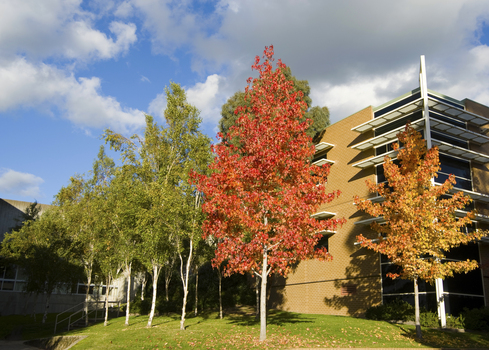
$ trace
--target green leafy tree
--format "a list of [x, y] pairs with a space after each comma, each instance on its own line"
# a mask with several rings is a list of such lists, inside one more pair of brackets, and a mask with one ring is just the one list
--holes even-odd
[[355, 202], [359, 209], [375, 217], [383, 217], [387, 224], [372, 223], [372, 229], [379, 233], [376, 241], [360, 235], [356, 238], [363, 246], [385, 255], [395, 264], [400, 267], [400, 272], [387, 274], [393, 278], [400, 277], [414, 281], [416, 336], [422, 338], [419, 315], [418, 280], [424, 280], [432, 284], [439, 278], [451, 277], [455, 273], [467, 272], [478, 267], [477, 261], [451, 261], [445, 259], [445, 255], [450, 249], [480, 238], [481, 232], [466, 232], [465, 227], [471, 224], [472, 213], [468, 213], [465, 217], [457, 218], [454, 211], [462, 209], [472, 200], [461, 191], [448, 198], [442, 198], [443, 195], [448, 194], [456, 182], [453, 174], [441, 186], [435, 186], [432, 180], [440, 169], [440, 164], [437, 146], [428, 150], [420, 133], [407, 124], [405, 131], [396, 135], [404, 148], [399, 148], [399, 143], [394, 143], [393, 148], [398, 151], [397, 157], [399, 165], [395, 164], [390, 157], [385, 156], [384, 171], [387, 182], [378, 184], [368, 181], [367, 185], [370, 192], [377, 193], [385, 199], [382, 203], [376, 203], [356, 197]]
[[110, 225], [110, 230], [114, 238], [113, 247], [117, 251], [118, 261], [118, 266], [122, 268], [124, 276], [127, 282], [126, 299], [126, 316], [125, 325], [129, 325], [131, 297], [131, 279], [133, 272], [133, 265], [137, 258], [141, 240], [140, 232], [137, 226], [138, 201], [137, 186], [135, 186], [135, 170], [132, 165], [125, 165], [115, 169], [114, 176], [110, 184], [107, 195], [107, 201], [108, 205], [107, 212]]
[[88, 307], [90, 287], [93, 279], [94, 271], [97, 266], [97, 258], [100, 250], [103, 245], [103, 237], [107, 228], [105, 218], [105, 200], [99, 196], [98, 187], [102, 181], [106, 181], [105, 177], [107, 174], [99, 172], [97, 160], [95, 162], [91, 178], [86, 179], [79, 175], [72, 177], [68, 186], [61, 188], [56, 197], [55, 204], [60, 208], [68, 230], [72, 236], [73, 243], [77, 250], [77, 255], [85, 272], [86, 291], [85, 300], [85, 323], [88, 324]]
[[[310, 119], [312, 122], [306, 130], [306, 134], [312, 138], [313, 138], [320, 132], [330, 125], [329, 116], [329, 111], [327, 107], [321, 107], [317, 106], [311, 107], [312, 101], [310, 97], [310, 88], [307, 80], [298, 80], [291, 72], [290, 67], [286, 67], [281, 70], [285, 78], [293, 83], [294, 92], [301, 92], [303, 96], [297, 98], [305, 102], [307, 106], [307, 110], [302, 118], [303, 120]], [[250, 107], [250, 99], [241, 90], [232, 95], [222, 107], [221, 114], [221, 118], [219, 122], [219, 129], [225, 140], [229, 132], [231, 126], [235, 125], [239, 116], [236, 112], [236, 108], [239, 106], [245, 106]]]
[[[99, 249], [96, 257], [97, 265], [106, 284], [105, 295], [105, 315], [104, 326], [108, 326], [108, 314], [110, 286], [119, 273], [123, 265], [124, 258], [123, 253], [126, 247], [122, 234], [113, 223], [117, 218], [116, 208], [118, 203], [114, 199], [112, 195], [114, 191], [118, 189], [114, 183], [115, 173], [117, 169], [113, 160], [105, 154], [104, 146], [101, 146], [97, 158], [94, 162], [92, 172], [93, 176], [91, 180], [94, 194], [93, 201], [97, 203], [98, 213], [98, 228], [100, 232], [98, 242]], [[128, 284], [130, 287], [130, 280]]]
[[[185, 244], [198, 240], [197, 224], [194, 213], [198, 210], [194, 203], [200, 204], [200, 196], [187, 181], [189, 171], [200, 164], [202, 155], [209, 152], [210, 139], [198, 131], [200, 120], [197, 109], [187, 102], [184, 90], [177, 83], [171, 83], [170, 88], [166, 88], [167, 106], [165, 113], [166, 128], [158, 126], [150, 116], [146, 116], [146, 126], [143, 139], [136, 135], [130, 139], [106, 129], [105, 140], [116, 150], [122, 152], [124, 164], [132, 167], [134, 176], [132, 182], [136, 212], [138, 233], [141, 239], [140, 250], [142, 254], [138, 257], [153, 275], [153, 296], [151, 310], [147, 327], [151, 327], [155, 311], [158, 279], [162, 269], [170, 264], [176, 253], [183, 254]], [[187, 262], [192, 263], [193, 247], [190, 247]]]

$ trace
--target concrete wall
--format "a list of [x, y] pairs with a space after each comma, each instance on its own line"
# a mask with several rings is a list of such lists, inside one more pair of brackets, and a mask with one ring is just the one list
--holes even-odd
[[[22, 215], [31, 203], [22, 201], [3, 199], [0, 198], [0, 242], [3, 241], [4, 235], [7, 232], [13, 227], [19, 225], [22, 221]], [[41, 214], [51, 206], [44, 204], [40, 204], [41, 208]]]
[[[0, 290], [0, 315], [20, 314], [31, 313], [34, 308], [36, 313], [43, 313], [45, 307], [46, 299], [46, 295], [40, 295], [36, 297], [20, 291], [10, 291]], [[4, 199], [0, 199], [0, 241], [2, 241], [5, 233], [15, 226], [21, 224], [22, 215], [31, 203], [20, 201]], [[59, 313], [85, 300], [85, 295], [75, 294], [54, 294], [51, 296], [49, 312]], [[121, 277], [111, 284], [115, 287], [108, 300], [126, 302], [127, 282]], [[140, 285], [139, 280], [133, 277], [131, 283], [131, 299], [133, 299]], [[45, 204], [41, 204], [41, 214], [51, 206]], [[97, 300], [97, 296], [91, 296], [91, 300]], [[99, 296], [99, 300], [103, 300], [103, 296]]]

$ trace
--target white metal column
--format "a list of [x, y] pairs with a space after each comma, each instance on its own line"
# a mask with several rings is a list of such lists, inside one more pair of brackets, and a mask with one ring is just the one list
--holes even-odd
[[[419, 81], [421, 93], [423, 100], [423, 117], [425, 120], [425, 139], [427, 143], [427, 147], [428, 149], [432, 148], [431, 133], [429, 118], [428, 91], [426, 74], [425, 57], [423, 54], [420, 58], [420, 66]], [[446, 316], [443, 283], [443, 279], [436, 279], [435, 283], [437, 306], [438, 315], [442, 328], [446, 328]], [[434, 185], [434, 179], [432, 179], [432, 185]]]

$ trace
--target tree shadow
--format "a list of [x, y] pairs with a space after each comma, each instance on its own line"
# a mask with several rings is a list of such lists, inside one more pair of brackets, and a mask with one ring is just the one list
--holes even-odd
[[[286, 324], [305, 323], [313, 323], [314, 321], [310, 318], [304, 315], [285, 311], [275, 310], [270, 310], [267, 314], [267, 325], [271, 325], [282, 326]], [[234, 314], [227, 317], [230, 321], [230, 323], [242, 326], [250, 326], [260, 324], [259, 319], [256, 319], [255, 316], [247, 314], [245, 315]]]
[[356, 317], [363, 317], [366, 309], [381, 302], [381, 278], [378, 257], [370, 252], [365, 248], [360, 248], [357, 251], [350, 255], [351, 259], [350, 263], [345, 269], [345, 278], [339, 279], [334, 281], [334, 286], [341, 291], [341, 295], [337, 295], [330, 297], [325, 297], [323, 301], [327, 306], [338, 310], [346, 308], [349, 315]]

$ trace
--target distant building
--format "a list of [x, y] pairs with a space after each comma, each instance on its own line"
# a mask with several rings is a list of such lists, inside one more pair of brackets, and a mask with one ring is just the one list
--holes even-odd
[[[0, 316], [12, 314], [19, 314], [32, 313], [33, 308], [36, 313], [43, 313], [45, 305], [45, 295], [34, 296], [24, 292], [25, 278], [21, 269], [13, 265], [1, 265], [0, 261]], [[19, 225], [22, 221], [22, 215], [31, 203], [20, 201], [4, 199], [0, 199], [0, 242], [3, 241], [5, 233], [9, 232], [11, 228]], [[86, 286], [81, 280], [74, 289], [68, 292], [64, 290], [55, 291], [51, 297], [49, 312], [61, 312], [85, 300]], [[113, 282], [109, 296], [109, 301], [120, 301], [125, 304], [127, 287], [123, 277]], [[93, 300], [104, 300], [105, 290], [105, 286], [92, 284], [90, 287], [90, 295]], [[41, 210], [41, 214], [51, 206], [44, 204], [40, 204]], [[136, 281], [133, 280], [132, 292], [135, 293]]]
[[[474, 221], [474, 228], [488, 229], [489, 218], [489, 107], [467, 99], [461, 101], [427, 89], [423, 57], [421, 58], [420, 87], [375, 108], [370, 106], [326, 128], [316, 146], [317, 151], [313, 162], [319, 165], [326, 163], [332, 164], [327, 188], [342, 191], [341, 197], [322, 207], [315, 215], [318, 219], [333, 217], [347, 219], [346, 224], [335, 232], [326, 232], [320, 244], [326, 246], [334, 258], [332, 262], [308, 261], [301, 262], [286, 279], [275, 279], [271, 287], [270, 302], [272, 307], [298, 312], [361, 316], [368, 307], [398, 298], [414, 303], [413, 282], [399, 279], [393, 280], [385, 276], [395, 268], [387, 259], [356, 244], [356, 235], [369, 233], [371, 221], [380, 219], [370, 217], [357, 209], [353, 202], [355, 194], [379, 202], [382, 198], [369, 193], [365, 183], [367, 179], [379, 183], [385, 181], [382, 165], [386, 154], [393, 158], [396, 154], [391, 147], [399, 131], [403, 130], [407, 122], [422, 133], [429, 147], [439, 146], [441, 169], [435, 182], [444, 182], [450, 174], [454, 174], [457, 182], [453, 191], [462, 191], [473, 198], [473, 207], [479, 212]], [[437, 282], [436, 286], [420, 283], [420, 305], [433, 310], [443, 306], [448, 314], [457, 314], [465, 307], [473, 308], [489, 305], [489, 240], [485, 238], [480, 242], [454, 249], [447, 255], [447, 259], [461, 260], [476, 259], [482, 263], [482, 268]], [[461, 210], [457, 215], [466, 215]]]

